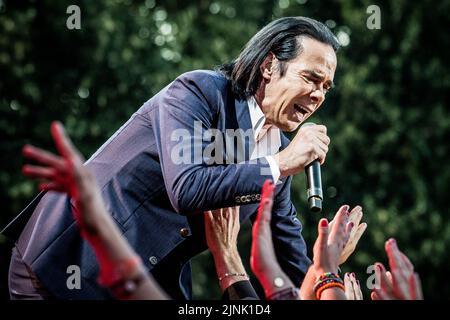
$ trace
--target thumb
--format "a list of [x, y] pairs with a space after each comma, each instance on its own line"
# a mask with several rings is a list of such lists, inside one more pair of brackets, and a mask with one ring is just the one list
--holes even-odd
[[318, 234], [317, 243], [319, 247], [321, 250], [327, 246], [328, 240], [329, 230], [328, 226], [328, 222], [326, 218], [324, 218], [320, 220], [318, 226]]

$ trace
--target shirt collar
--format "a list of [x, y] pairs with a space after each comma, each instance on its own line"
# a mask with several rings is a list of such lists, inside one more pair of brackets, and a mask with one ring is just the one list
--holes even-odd
[[253, 96], [252, 96], [247, 99], [252, 128], [254, 133], [255, 140], [259, 140], [257, 138], [265, 122], [265, 118], [264, 114]]

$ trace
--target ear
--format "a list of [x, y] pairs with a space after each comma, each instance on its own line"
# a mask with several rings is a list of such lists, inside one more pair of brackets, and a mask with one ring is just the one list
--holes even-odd
[[264, 80], [269, 81], [274, 71], [275, 60], [277, 60], [275, 56], [272, 52], [269, 52], [269, 53], [264, 60], [260, 67], [261, 74]]

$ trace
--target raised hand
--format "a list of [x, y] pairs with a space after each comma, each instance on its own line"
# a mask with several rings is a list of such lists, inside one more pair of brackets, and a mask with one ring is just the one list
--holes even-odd
[[229, 208], [224, 208], [205, 212], [205, 231], [207, 243], [209, 248], [212, 253], [224, 254], [229, 251], [237, 249], [237, 239], [240, 227], [239, 218], [239, 207], [233, 207]]
[[[348, 241], [343, 251], [339, 260], [339, 265], [342, 265], [349, 257], [354, 251], [362, 235], [365, 231], [367, 227], [367, 223], [360, 223], [363, 216], [363, 211], [361, 206], [355, 206], [350, 212], [349, 217], [349, 221], [353, 222], [354, 227], [353, 227]], [[329, 223], [330, 228], [334, 225], [334, 220]]]
[[[272, 240], [271, 220], [274, 192], [274, 185], [270, 180], [266, 180], [263, 186], [261, 200], [256, 219], [253, 225], [252, 234], [252, 243], [250, 264], [253, 272], [256, 276], [264, 289], [266, 298], [270, 298], [275, 293], [286, 288], [296, 288], [292, 282], [282, 270], [277, 261]], [[296, 298], [291, 296], [289, 299]]]
[[220, 286], [223, 292], [234, 283], [238, 281], [249, 280], [247, 275], [237, 248], [237, 239], [240, 227], [239, 218], [239, 207], [232, 207], [230, 208], [224, 208], [205, 212], [205, 233], [208, 246], [213, 256]]
[[[313, 248], [313, 264], [309, 269], [307, 273], [300, 289], [300, 295], [302, 300], [315, 300], [316, 296], [313, 288], [318, 277], [326, 273], [338, 274], [339, 259], [348, 240], [353, 226], [353, 222], [349, 221], [349, 205], [344, 205], [339, 209], [334, 218], [333, 223], [330, 228], [328, 221], [324, 218], [319, 221], [318, 228], [318, 237]], [[330, 297], [332, 299], [345, 299], [345, 294], [334, 291]]]
[[[106, 210], [100, 191], [96, 183], [95, 178], [88, 168], [83, 165], [84, 159], [67, 136], [61, 123], [53, 122], [51, 126], [51, 132], [59, 154], [57, 155], [27, 144], [23, 149], [23, 153], [26, 158], [36, 161], [39, 165], [25, 165], [22, 170], [26, 176], [41, 180], [40, 189], [66, 192], [75, 201], [75, 206], [72, 211], [81, 233], [88, 241], [94, 250], [100, 266], [100, 285], [111, 288], [118, 288], [117, 283], [125, 283], [126, 279], [135, 281], [135, 292], [124, 294], [125, 290], [112, 290], [113, 295], [119, 299], [164, 299], [168, 298], [166, 294], [146, 271], [145, 267], [140, 259], [122, 235], [120, 230]], [[124, 264], [127, 266], [125, 275], [122, 269]]]
[[107, 214], [98, 188], [94, 177], [88, 168], [84, 166], [84, 158], [73, 145], [60, 122], [53, 122], [51, 126], [51, 133], [55, 142], [59, 155], [53, 154], [45, 150], [29, 145], [24, 146], [23, 153], [25, 157], [38, 163], [38, 165], [24, 165], [22, 169], [23, 174], [29, 177], [35, 178], [41, 181], [39, 188], [42, 190], [49, 190], [61, 192], [66, 192], [73, 200], [75, 204], [75, 209], [73, 213], [78, 224], [83, 232], [91, 233], [93, 225], [99, 216]]
[[386, 270], [383, 264], [379, 263], [375, 263], [375, 271], [376, 279], [380, 281], [378, 287], [373, 290], [371, 297], [374, 300], [422, 300], [423, 296], [419, 275], [414, 270], [414, 268], [408, 257], [399, 250], [395, 239], [389, 239], [385, 244], [385, 249], [388, 256], [390, 271]]
[[318, 229], [319, 234], [313, 249], [314, 257], [314, 266], [317, 272], [322, 273], [331, 272], [338, 273], [339, 260], [350, 236], [350, 233], [353, 227], [353, 222], [349, 221], [348, 205], [343, 205], [338, 211], [333, 220], [334, 222], [330, 228], [327, 219], [320, 219]]

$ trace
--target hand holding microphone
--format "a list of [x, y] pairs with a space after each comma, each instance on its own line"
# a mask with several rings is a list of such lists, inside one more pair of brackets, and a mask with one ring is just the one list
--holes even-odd
[[316, 125], [312, 123], [307, 123], [301, 127], [289, 145], [273, 157], [280, 169], [281, 177], [293, 175], [305, 170], [308, 177], [308, 187], [311, 191], [307, 193], [311, 211], [321, 211], [321, 204], [322, 196], [320, 176], [320, 164], [324, 163], [328, 149], [330, 139], [327, 135], [327, 130], [325, 126], [321, 125]]

